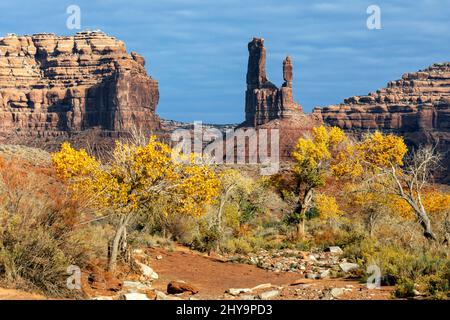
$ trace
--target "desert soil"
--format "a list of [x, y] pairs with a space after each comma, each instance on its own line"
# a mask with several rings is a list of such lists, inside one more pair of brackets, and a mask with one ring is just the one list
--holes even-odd
[[[159, 274], [159, 279], [153, 282], [152, 287], [166, 293], [167, 285], [171, 280], [182, 280], [196, 287], [199, 291], [194, 297], [198, 299], [248, 299], [250, 294], [243, 294], [237, 297], [224, 293], [231, 288], [251, 288], [263, 284], [269, 284], [273, 286], [250, 293], [255, 296], [265, 291], [278, 290], [280, 294], [272, 299], [277, 300], [313, 300], [329, 298], [331, 289], [336, 288], [342, 288], [344, 292], [336, 299], [343, 300], [382, 300], [391, 299], [393, 287], [384, 287], [374, 290], [367, 289], [364, 284], [354, 279], [322, 279], [318, 280], [306, 279], [301, 275], [294, 272], [275, 272], [264, 270], [253, 265], [231, 262], [219, 256], [208, 256], [188, 249], [184, 247], [176, 247], [173, 251], [161, 248], [150, 248], [145, 251], [151, 258], [151, 267]], [[28, 293], [17, 290], [0, 288], [0, 300], [35, 300], [46, 299], [46, 297], [36, 294]], [[106, 295], [114, 295], [114, 292], [107, 290], [91, 290], [89, 296]]]
[[152, 286], [158, 290], [165, 291], [169, 282], [173, 280], [182, 280], [196, 287], [200, 292], [194, 296], [198, 299], [234, 299], [230, 295], [223, 295], [228, 288], [251, 288], [261, 284], [269, 283], [275, 286], [281, 287], [280, 294], [276, 299], [320, 299], [324, 294], [334, 288], [343, 288], [348, 289], [337, 299], [358, 299], [371, 300], [390, 299], [393, 288], [389, 287], [373, 290], [367, 289], [364, 284], [352, 279], [328, 279], [318, 280], [304, 279], [302, 275], [291, 272], [273, 272], [264, 270], [252, 265], [224, 261], [218, 257], [209, 257], [181, 247], [171, 251], [159, 248], [148, 249], [148, 254], [154, 258], [161, 255], [162, 259], [152, 259], [152, 267], [159, 275], [159, 279], [154, 282]]

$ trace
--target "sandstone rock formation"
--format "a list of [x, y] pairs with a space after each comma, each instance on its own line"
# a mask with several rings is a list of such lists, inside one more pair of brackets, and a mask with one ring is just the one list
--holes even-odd
[[127, 53], [123, 42], [98, 31], [96, 32], [80, 32], [72, 36], [63, 37], [52, 34], [37, 34], [30, 36], [17, 36], [12, 34], [0, 39], [0, 134], [5, 135], [15, 132], [29, 136], [57, 136], [64, 133], [83, 130], [96, 127], [104, 130], [117, 131], [126, 130], [135, 125], [151, 129], [159, 129], [159, 118], [154, 114], [159, 98], [158, 83], [147, 75], [144, 65], [144, 59], [136, 53]]
[[293, 75], [293, 68], [291, 58], [288, 56], [283, 63], [283, 71], [284, 83], [280, 89], [267, 79], [265, 67], [266, 59], [266, 50], [264, 46], [264, 39], [255, 38], [248, 44], [249, 58], [248, 63], [247, 80], [246, 103], [245, 109], [246, 113], [246, 125], [253, 126], [261, 125], [269, 122], [275, 119], [296, 117], [294, 116], [303, 114], [301, 107], [293, 101], [292, 87]]
[[329, 125], [339, 126], [349, 132], [360, 133], [378, 129], [385, 132], [392, 132], [404, 136], [406, 142], [413, 148], [423, 144], [432, 144], [438, 146], [438, 150], [444, 153], [447, 170], [450, 169], [450, 156], [448, 152], [450, 145], [450, 62], [436, 64], [417, 72], [404, 74], [401, 79], [389, 82], [386, 87], [364, 96], [355, 96], [344, 100], [343, 104], [324, 107], [320, 109], [315, 109], [314, 113]]
[[[247, 77], [246, 106], [246, 120], [240, 127], [271, 128], [279, 129], [280, 143], [280, 155], [281, 159], [287, 160], [298, 139], [313, 127], [324, 124], [341, 127], [349, 133], [358, 136], [368, 131], [379, 130], [386, 132], [392, 132], [403, 136], [408, 144], [414, 147], [424, 144], [437, 144], [440, 150], [446, 153], [450, 147], [450, 62], [435, 64], [424, 70], [403, 75], [402, 79], [389, 82], [386, 88], [381, 89], [366, 96], [356, 96], [346, 99], [342, 104], [329, 106], [322, 108], [317, 108], [309, 115], [303, 113], [300, 106], [293, 101], [292, 94], [292, 86], [293, 70], [291, 58], [287, 57], [283, 63], [283, 71], [284, 83], [280, 90], [267, 79], [265, 68], [266, 52], [264, 46], [264, 40], [255, 38], [249, 44], [249, 59]], [[446, 166], [450, 169], [450, 155], [446, 154]]]
[[266, 50], [264, 46], [264, 39], [254, 38], [248, 45], [249, 55], [247, 77], [246, 105], [245, 109], [246, 117], [246, 121], [239, 127], [254, 127], [258, 129], [277, 130], [280, 138], [279, 146], [281, 159], [286, 160], [290, 158], [290, 154], [299, 137], [321, 123], [317, 115], [308, 115], [304, 113], [300, 105], [294, 102], [293, 97], [293, 64], [291, 59], [288, 55], [283, 62], [283, 76], [284, 82], [280, 89], [267, 79], [265, 67], [266, 59]]
[[449, 63], [435, 64], [428, 68], [417, 72], [404, 74], [400, 80], [392, 81], [388, 83], [387, 87], [364, 96], [355, 96], [344, 100], [343, 104], [325, 107], [321, 109], [316, 109], [315, 112], [321, 115], [324, 121], [328, 124], [338, 126], [349, 131], [375, 129], [398, 132], [404, 134], [421, 131], [429, 133], [433, 131], [442, 133], [450, 131], [450, 62]]

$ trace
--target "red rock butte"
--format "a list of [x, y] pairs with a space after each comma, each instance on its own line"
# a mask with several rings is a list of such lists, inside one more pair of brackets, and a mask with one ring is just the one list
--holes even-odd
[[[434, 64], [426, 69], [411, 73], [404, 74], [401, 79], [389, 82], [386, 87], [364, 96], [355, 96], [344, 100], [342, 104], [329, 106], [322, 108], [315, 108], [311, 114], [304, 114], [299, 104], [294, 102], [292, 93], [293, 67], [292, 59], [288, 56], [283, 63], [284, 84], [279, 89], [267, 79], [265, 68], [266, 52], [263, 39], [254, 38], [248, 45], [249, 55], [245, 111], [247, 120], [240, 127], [271, 128], [276, 128], [280, 130], [280, 151], [282, 160], [289, 158], [298, 138], [315, 126], [322, 124], [337, 126], [354, 135], [360, 135], [365, 132], [377, 130], [402, 135], [410, 146], [418, 146], [422, 144], [437, 144], [441, 151], [448, 152], [450, 145], [450, 62]], [[447, 153], [446, 163], [449, 168], [450, 158]]]
[[134, 125], [157, 129], [160, 124], [155, 112], [159, 98], [158, 82], [148, 76], [144, 67], [146, 61], [135, 52], [127, 53], [123, 42], [98, 31], [92, 32], [80, 32], [72, 36], [57, 36], [53, 34], [39, 34], [20, 36], [12, 34], [0, 39], [0, 135], [4, 136], [12, 133], [36, 137], [55, 136], [68, 132], [97, 128], [114, 131], [126, 130]]

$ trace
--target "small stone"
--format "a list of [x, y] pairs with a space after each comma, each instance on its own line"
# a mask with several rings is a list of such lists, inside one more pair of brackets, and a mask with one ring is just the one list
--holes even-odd
[[320, 275], [312, 273], [309, 273], [305, 274], [305, 277], [308, 279], [319, 279], [320, 277]]
[[320, 273], [320, 278], [323, 279], [329, 278], [330, 274], [330, 269], [328, 269]]
[[143, 276], [146, 278], [156, 280], [159, 278], [158, 274], [149, 266], [142, 263], [136, 260], [135, 261], [135, 262], [139, 267], [141, 271]]
[[344, 272], [351, 272], [351, 271], [359, 269], [359, 265], [355, 263], [354, 263], [342, 262], [344, 263], [340, 263], [339, 266]]
[[229, 289], [225, 292], [231, 294], [229, 295], [237, 296], [242, 293], [248, 293], [252, 292], [252, 289], [248, 288], [231, 288]]
[[304, 279], [299, 279], [294, 281], [290, 284], [290, 286], [294, 286], [304, 284], [308, 282]]
[[417, 289], [413, 289], [413, 294], [416, 296], [421, 296], [422, 295]]
[[151, 285], [136, 281], [124, 281], [122, 287], [122, 289], [129, 292], [133, 292], [146, 291], [151, 289]]
[[343, 288], [333, 288], [330, 292], [332, 297], [337, 298], [343, 294], [345, 292]]
[[140, 293], [125, 293], [127, 294], [123, 294], [121, 297], [122, 300], [150, 300], [150, 299], [146, 294]]
[[181, 298], [174, 296], [172, 296], [168, 295], [161, 291], [157, 290], [155, 290], [156, 298], [156, 300], [182, 300]]
[[338, 246], [331, 246], [326, 249], [325, 248], [325, 252], [329, 252], [333, 254], [343, 254], [343, 250]]
[[272, 290], [270, 291], [264, 292], [259, 295], [259, 296], [261, 300], [269, 300], [278, 296], [281, 293], [277, 290]]
[[257, 300], [257, 296], [251, 295], [241, 295], [240, 298], [242, 300]]
[[99, 296], [91, 298], [91, 300], [113, 300], [115, 299], [111, 296]]
[[199, 292], [199, 290], [193, 286], [183, 281], [172, 281], [168, 284], [167, 288], [167, 292], [170, 294], [177, 294], [181, 293], [188, 292], [192, 294], [195, 294]]
[[157, 254], [156, 259], [159, 260], [163, 259], [162, 255], [158, 255]]

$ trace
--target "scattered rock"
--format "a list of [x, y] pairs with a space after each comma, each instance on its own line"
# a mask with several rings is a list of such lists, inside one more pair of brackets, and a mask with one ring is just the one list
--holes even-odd
[[351, 271], [359, 269], [359, 265], [355, 263], [354, 263], [342, 262], [344, 263], [340, 263], [339, 266], [342, 270], [342, 271], [347, 272], [351, 272]]
[[297, 280], [296, 280], [290, 284], [290, 286], [294, 286], [302, 284], [306, 284], [308, 282], [304, 280], [306, 279], [299, 279]]
[[259, 298], [262, 300], [269, 300], [276, 297], [280, 294], [280, 291], [276, 290], [272, 290], [270, 291], [264, 292], [259, 295]]
[[124, 291], [133, 292], [141, 292], [146, 291], [151, 289], [151, 285], [149, 284], [144, 283], [136, 281], [124, 281], [122, 287], [122, 288]]
[[329, 252], [333, 254], [343, 254], [343, 250], [338, 246], [331, 246], [326, 249], [325, 248], [325, 252]]
[[200, 291], [199, 290], [193, 286], [183, 281], [172, 281], [168, 284], [167, 288], [167, 292], [170, 294], [177, 294], [186, 292], [190, 292], [192, 294], [196, 294]]
[[146, 294], [142, 293], [138, 293], [132, 292], [134, 293], [126, 293], [121, 296], [121, 299], [124, 300], [150, 300], [150, 299]]
[[91, 300], [114, 300], [114, 297], [112, 296], [99, 296], [91, 298]]
[[331, 289], [330, 293], [333, 298], [337, 298], [342, 295], [345, 291], [344, 288], [335, 288]]
[[242, 293], [248, 293], [252, 292], [252, 289], [248, 288], [231, 288], [229, 289], [225, 292], [231, 294], [229, 295], [237, 296]]
[[319, 277], [322, 279], [325, 279], [330, 277], [330, 269], [328, 269], [326, 270], [322, 272], [321, 272]]
[[156, 298], [156, 300], [182, 300], [181, 298], [174, 296], [168, 295], [161, 291], [157, 290], [155, 290]]
[[157, 254], [156, 259], [159, 260], [163, 259], [162, 255], [158, 255]]
[[319, 279], [320, 277], [320, 275], [318, 274], [309, 273], [305, 274], [305, 277], [308, 279]]
[[156, 280], [159, 278], [158, 274], [149, 266], [142, 263], [136, 260], [135, 261], [135, 262], [139, 267], [141, 271], [143, 276], [146, 278]]
[[259, 298], [257, 296], [251, 295], [241, 295], [240, 298], [242, 300], [258, 300]]

